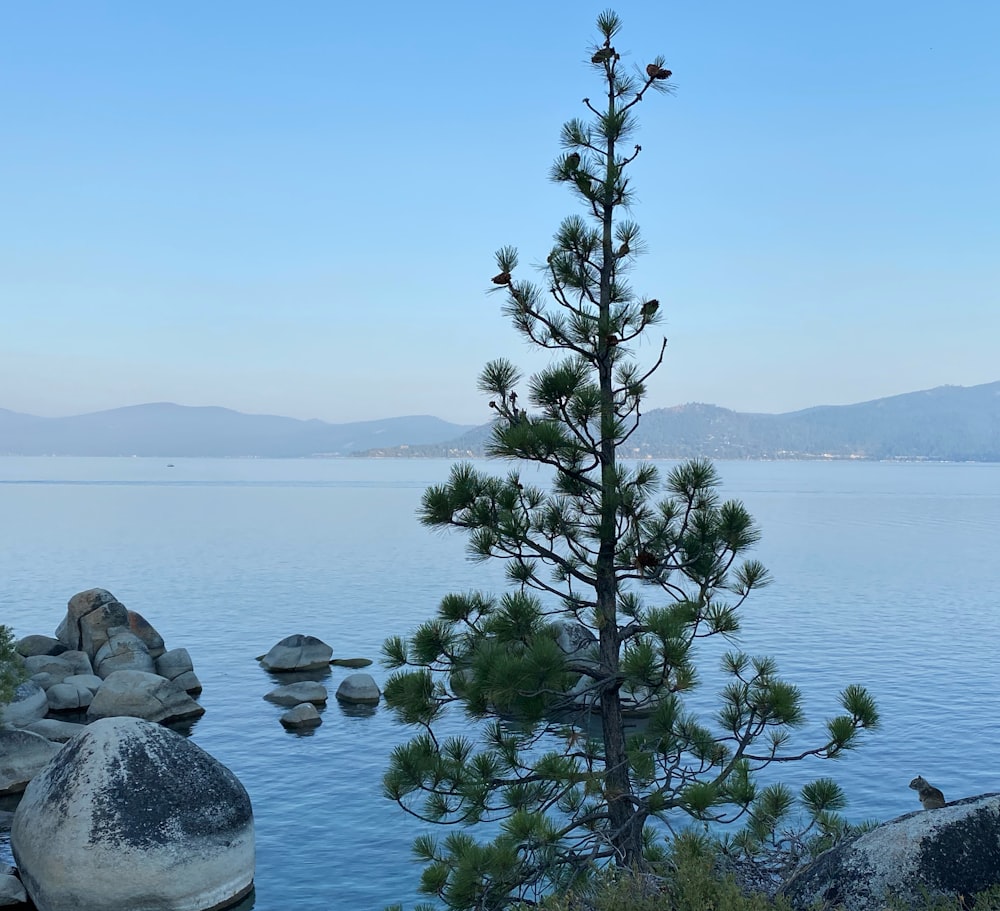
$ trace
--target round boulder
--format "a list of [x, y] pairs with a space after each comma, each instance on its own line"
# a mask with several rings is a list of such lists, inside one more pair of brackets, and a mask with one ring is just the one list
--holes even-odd
[[43, 635], [33, 634], [22, 638], [15, 643], [15, 650], [25, 658], [40, 655], [57, 655], [67, 650], [65, 645], [55, 638]]
[[328, 667], [333, 653], [332, 647], [316, 637], [299, 634], [295, 634], [280, 641], [261, 659], [261, 664], [266, 670], [281, 672], [318, 669]]
[[336, 698], [341, 701], [355, 704], [374, 705], [378, 703], [381, 693], [374, 679], [368, 674], [359, 673], [350, 675], [342, 681], [336, 692]]
[[94, 657], [93, 664], [97, 675], [105, 679], [113, 672], [121, 670], [129, 670], [155, 673], [155, 665], [146, 645], [138, 636], [127, 630], [119, 630], [112, 633], [106, 642], [99, 648]]
[[39, 911], [73, 908], [77, 911], [131, 911], [155, 908], [159, 911], [203, 911], [232, 904], [251, 891], [254, 872], [254, 833], [249, 795], [233, 773], [194, 743], [161, 726], [133, 718], [111, 718], [95, 722], [66, 745], [28, 787], [12, 821], [11, 846], [24, 886]]
[[311, 703], [304, 703], [296, 706], [281, 716], [280, 721], [283, 726], [289, 729], [300, 729], [313, 728], [321, 724], [322, 720], [315, 706]]

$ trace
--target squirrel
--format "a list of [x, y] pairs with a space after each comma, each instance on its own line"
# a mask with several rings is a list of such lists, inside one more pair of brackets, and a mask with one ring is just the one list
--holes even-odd
[[918, 791], [918, 796], [923, 807], [928, 810], [941, 808], [945, 806], [946, 802], [942, 791], [932, 786], [922, 776], [917, 776], [910, 782], [909, 787]]

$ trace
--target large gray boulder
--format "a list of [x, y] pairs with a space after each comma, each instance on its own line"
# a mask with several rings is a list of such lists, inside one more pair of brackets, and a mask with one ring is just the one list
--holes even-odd
[[103, 617], [114, 621], [113, 625], [119, 626], [127, 624], [127, 609], [107, 590], [96, 588], [77, 593], [69, 600], [66, 614], [56, 631], [57, 639], [72, 650], [85, 650], [92, 656], [97, 648], [89, 649], [84, 646], [83, 623], [84, 618], [96, 611], [102, 612]]
[[332, 648], [320, 639], [309, 635], [296, 634], [279, 641], [261, 660], [262, 666], [269, 671], [284, 672], [319, 669], [328, 667], [333, 653]]
[[373, 705], [378, 704], [381, 693], [374, 679], [368, 674], [358, 673], [350, 675], [343, 680], [336, 691], [336, 698], [341, 701], [354, 704]]
[[23, 727], [46, 716], [48, 709], [48, 704], [45, 690], [36, 682], [29, 680], [18, 685], [14, 692], [13, 699], [7, 704], [0, 705], [0, 725], [8, 725], [14, 727]]
[[250, 797], [234, 774], [192, 742], [166, 728], [134, 718], [113, 718], [95, 722], [68, 744], [28, 786], [12, 821], [11, 846], [25, 889], [39, 911], [204, 911], [233, 904], [251, 890], [254, 872], [254, 831]]
[[0, 730], [0, 796], [20, 793], [49, 761], [61, 749], [61, 745], [51, 742], [38, 734], [22, 730]]
[[93, 663], [96, 674], [102, 678], [106, 678], [115, 671], [126, 670], [142, 671], [148, 673], [155, 673], [154, 661], [144, 641], [128, 629], [109, 630], [109, 638], [98, 650], [94, 656]]
[[890, 895], [903, 907], [925, 907], [924, 892], [932, 896], [970, 896], [1000, 882], [1000, 794], [993, 793], [950, 803], [941, 809], [924, 810], [902, 816], [829, 850], [789, 880], [780, 891], [796, 908], [835, 907], [850, 911], [864, 911], [885, 906]]
[[174, 682], [154, 674], [131, 670], [122, 670], [110, 674], [94, 696], [87, 713], [88, 721], [117, 716], [131, 716], [153, 722], [163, 723], [198, 717], [206, 711]]

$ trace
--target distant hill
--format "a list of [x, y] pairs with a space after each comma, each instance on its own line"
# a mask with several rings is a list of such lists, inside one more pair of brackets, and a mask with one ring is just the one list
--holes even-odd
[[432, 444], [458, 436], [470, 426], [450, 423], [429, 415], [340, 424], [267, 415], [251, 415], [219, 407], [191, 407], [158, 402], [69, 417], [45, 418], [0, 409], [0, 455], [151, 456], [176, 457], [267, 457], [344, 456], [378, 447], [396, 447], [407, 443]]
[[[822, 406], [781, 414], [741, 413], [711, 405], [697, 403], [646, 411], [636, 433], [628, 442], [622, 454], [642, 458], [684, 458], [700, 456], [724, 459], [809, 459], [822, 458], [889, 459], [921, 459], [951, 461], [1000, 461], [1000, 382], [970, 387], [946, 386], [844, 406]], [[485, 424], [452, 440], [400, 449], [379, 448], [365, 454], [382, 457], [481, 457], [491, 426]]]

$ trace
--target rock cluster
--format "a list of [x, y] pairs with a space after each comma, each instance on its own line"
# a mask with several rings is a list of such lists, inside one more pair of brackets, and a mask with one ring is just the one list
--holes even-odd
[[127, 608], [105, 589], [93, 589], [78, 593], [69, 600], [66, 614], [57, 628], [55, 638], [37, 634], [24, 637], [15, 644], [16, 651], [24, 657], [29, 680], [17, 690], [14, 701], [0, 711], [0, 723], [25, 728], [49, 714], [63, 713], [86, 714], [86, 720], [125, 715], [165, 723], [198, 717], [205, 711], [192, 697], [203, 689], [186, 648], [167, 650], [162, 637], [140, 614]]
[[161, 636], [141, 615], [128, 609], [104, 588], [74, 594], [54, 637], [30, 634], [14, 644], [28, 675], [9, 704], [0, 706], [0, 795], [23, 794], [11, 824], [11, 845], [19, 869], [0, 864], [0, 906], [31, 900], [38, 910], [123, 911], [155, 907], [164, 911], [204, 911], [234, 904], [252, 888], [254, 869], [253, 822], [248, 794], [233, 774], [187, 739], [157, 724], [199, 717], [205, 711], [192, 697], [203, 689], [186, 648], [167, 650]]
[[[371, 662], [357, 659], [332, 659], [333, 650], [328, 644], [313, 636], [295, 634], [284, 638], [258, 659], [264, 669], [278, 676], [303, 673], [328, 672], [331, 664], [350, 667], [363, 666]], [[265, 699], [290, 708], [279, 719], [283, 726], [291, 730], [309, 730], [321, 724], [322, 720], [316, 706], [325, 704], [328, 697], [327, 689], [316, 680], [303, 680], [280, 686], [265, 695]], [[374, 679], [369, 674], [351, 674], [341, 683], [336, 692], [336, 699], [345, 703], [372, 706], [379, 702], [381, 693]]]

